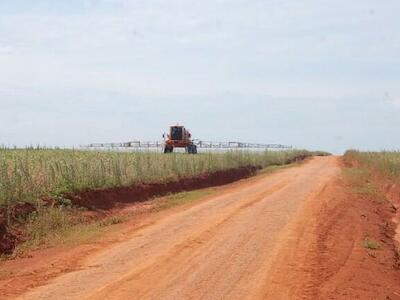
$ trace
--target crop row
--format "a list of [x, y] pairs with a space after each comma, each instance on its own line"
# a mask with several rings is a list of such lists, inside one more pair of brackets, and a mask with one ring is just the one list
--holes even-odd
[[346, 152], [345, 159], [350, 162], [355, 162], [366, 168], [384, 176], [390, 178], [396, 182], [400, 182], [400, 152], [396, 151], [370, 152], [363, 152], [351, 150]]
[[175, 181], [185, 177], [194, 177], [219, 170], [237, 168], [245, 166], [254, 166], [265, 167], [271, 165], [281, 165], [289, 163], [299, 157], [311, 155], [308, 151], [288, 151], [244, 152], [208, 153], [196, 155], [188, 155], [176, 154], [166, 155], [154, 153], [113, 152], [42, 149], [4, 149], [0, 150], [0, 206], [8, 205], [17, 202], [32, 202], [43, 197], [54, 196], [73, 191], [120, 186], [126, 186], [139, 183]]

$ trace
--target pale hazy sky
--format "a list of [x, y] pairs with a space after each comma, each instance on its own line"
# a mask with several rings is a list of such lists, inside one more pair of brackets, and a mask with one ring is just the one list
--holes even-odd
[[158, 140], [170, 124], [179, 122], [190, 128], [196, 138], [207, 140], [262, 142], [278, 142], [304, 148], [341, 152], [348, 148], [371, 149], [400, 149], [400, 0], [313, 1], [309, 0], [197, 1], [185, 0], [145, 1], [123, 0], [0, 0], [0, 144], [20, 146], [30, 144], [69, 146], [99, 141]]

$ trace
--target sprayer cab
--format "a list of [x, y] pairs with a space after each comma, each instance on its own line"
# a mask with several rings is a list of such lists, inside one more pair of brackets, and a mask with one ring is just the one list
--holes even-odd
[[164, 135], [165, 142], [164, 153], [172, 153], [174, 148], [185, 148], [186, 152], [192, 154], [196, 154], [197, 152], [197, 146], [193, 144], [193, 142], [191, 139], [191, 134], [184, 126], [176, 125], [170, 127], [170, 131], [168, 135], [166, 136]]

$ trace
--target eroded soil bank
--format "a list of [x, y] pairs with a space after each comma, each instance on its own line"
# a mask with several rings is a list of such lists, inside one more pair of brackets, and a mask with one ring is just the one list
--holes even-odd
[[255, 174], [260, 168], [250, 166], [237, 169], [224, 170], [211, 173], [207, 173], [195, 178], [184, 178], [177, 181], [162, 183], [157, 183], [141, 184], [125, 187], [117, 187], [113, 188], [84, 191], [72, 194], [67, 194], [66, 198], [70, 199], [74, 205], [87, 208], [91, 210], [107, 210], [123, 204], [139, 202], [147, 200], [153, 197], [163, 196], [168, 194], [199, 189], [227, 184], [250, 176]]
[[[82, 191], [64, 195], [65, 198], [72, 202], [73, 208], [84, 208], [90, 211], [90, 214], [86, 214], [87, 218], [80, 217], [78, 222], [89, 222], [104, 217], [104, 211], [130, 204], [145, 201], [151, 198], [184, 191], [190, 191], [198, 189], [223, 185], [254, 175], [261, 168], [252, 166], [235, 169], [231, 169], [208, 173], [202, 175], [194, 178], [184, 178], [177, 181], [161, 183], [137, 184], [131, 186]], [[11, 254], [17, 245], [25, 240], [23, 232], [24, 220], [32, 213], [36, 211], [37, 207], [30, 203], [22, 203], [11, 206], [7, 209], [0, 210], [0, 254]], [[53, 199], [44, 199], [44, 205], [50, 206], [57, 205], [57, 201]], [[12, 227], [7, 225], [12, 223]]]
[[[387, 179], [386, 181], [381, 179], [379, 185], [379, 186], [381, 190], [391, 202], [393, 206], [392, 210], [396, 212], [392, 219], [393, 221], [396, 225], [397, 226], [396, 231], [395, 237], [396, 241], [400, 244], [400, 186], [391, 182]], [[377, 178], [376, 180], [379, 182]]]

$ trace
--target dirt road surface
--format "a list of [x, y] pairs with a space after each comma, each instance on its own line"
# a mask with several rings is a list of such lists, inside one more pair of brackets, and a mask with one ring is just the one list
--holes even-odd
[[297, 232], [299, 223], [310, 221], [309, 215], [305, 214], [306, 208], [312, 203], [318, 202], [318, 196], [335, 177], [341, 172], [336, 157], [316, 158], [300, 167], [289, 168], [272, 175], [262, 175], [228, 189], [223, 193], [195, 205], [185, 210], [174, 212], [150, 225], [135, 231], [123, 241], [106, 250], [86, 259], [79, 270], [59, 276], [46, 285], [37, 288], [24, 295], [19, 299], [250, 299], [265, 298], [270, 294], [277, 298], [286, 296], [289, 289], [270, 278], [270, 274], [277, 274], [271, 268], [287, 244], [301, 238], [302, 233]]

